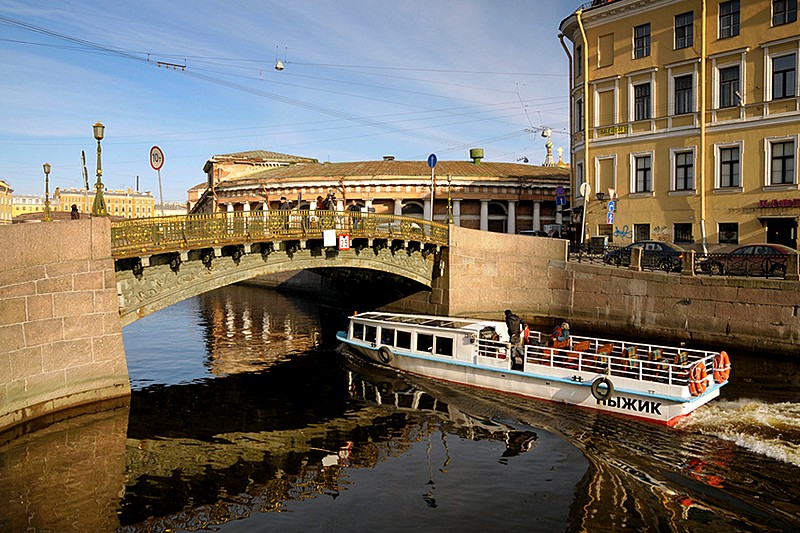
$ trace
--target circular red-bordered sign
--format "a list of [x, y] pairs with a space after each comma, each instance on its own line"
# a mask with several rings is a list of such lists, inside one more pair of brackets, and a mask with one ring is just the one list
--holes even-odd
[[158, 171], [163, 166], [164, 160], [164, 155], [161, 149], [157, 146], [153, 146], [150, 151], [150, 163], [153, 169]]

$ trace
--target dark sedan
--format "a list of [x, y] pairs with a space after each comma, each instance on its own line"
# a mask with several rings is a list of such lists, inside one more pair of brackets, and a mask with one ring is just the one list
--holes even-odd
[[700, 269], [711, 275], [731, 275], [777, 277], [784, 277], [787, 269], [787, 256], [791, 253], [797, 253], [794, 249], [784, 245], [759, 243], [739, 246], [728, 253], [720, 254], [713, 254], [700, 264]]
[[618, 266], [627, 266], [630, 264], [632, 249], [637, 248], [642, 249], [641, 267], [645, 269], [659, 269], [668, 272], [680, 272], [682, 269], [682, 263], [684, 252], [682, 248], [672, 243], [659, 241], [646, 240], [637, 242], [617, 249], [610, 250], [604, 254], [603, 261], [607, 264]]

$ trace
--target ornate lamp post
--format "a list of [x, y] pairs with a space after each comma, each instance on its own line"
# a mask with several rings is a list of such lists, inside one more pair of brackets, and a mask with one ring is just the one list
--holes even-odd
[[92, 216], [108, 216], [106, 205], [103, 195], [104, 186], [101, 180], [102, 173], [101, 160], [101, 141], [104, 136], [104, 130], [105, 126], [98, 121], [93, 127], [94, 138], [97, 140], [97, 180], [94, 187], [95, 187], [96, 191], [91, 213]]
[[49, 195], [49, 174], [51, 170], [51, 165], [48, 163], [44, 163], [43, 168], [46, 178], [46, 193], [42, 221], [52, 221], [50, 206]]

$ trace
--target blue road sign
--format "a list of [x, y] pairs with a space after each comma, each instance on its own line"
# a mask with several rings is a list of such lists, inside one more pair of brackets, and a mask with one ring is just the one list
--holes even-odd
[[613, 201], [609, 201], [607, 207], [608, 211], [610, 212], [614, 212], [615, 210], [615, 202]]
[[559, 206], [565, 206], [566, 204], [566, 197], [562, 195], [560, 195], [556, 197], [556, 205]]
[[610, 211], [607, 214], [607, 223], [609, 224], [613, 224], [614, 222], [614, 212]]
[[430, 154], [427, 160], [428, 165], [430, 168], [434, 168], [436, 166], [437, 162], [437, 158], [435, 154]]

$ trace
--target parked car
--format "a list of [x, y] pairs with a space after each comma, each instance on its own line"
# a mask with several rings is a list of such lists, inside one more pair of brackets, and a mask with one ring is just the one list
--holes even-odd
[[616, 266], [626, 266], [630, 264], [632, 249], [637, 248], [642, 249], [641, 264], [643, 268], [663, 270], [667, 272], [680, 272], [682, 268], [682, 262], [685, 250], [679, 246], [668, 242], [647, 240], [636, 242], [627, 246], [607, 251], [603, 257], [604, 263]]
[[762, 243], [739, 246], [728, 253], [711, 255], [699, 265], [701, 270], [711, 275], [743, 275], [784, 277], [787, 269], [787, 255], [797, 251], [785, 245]]

